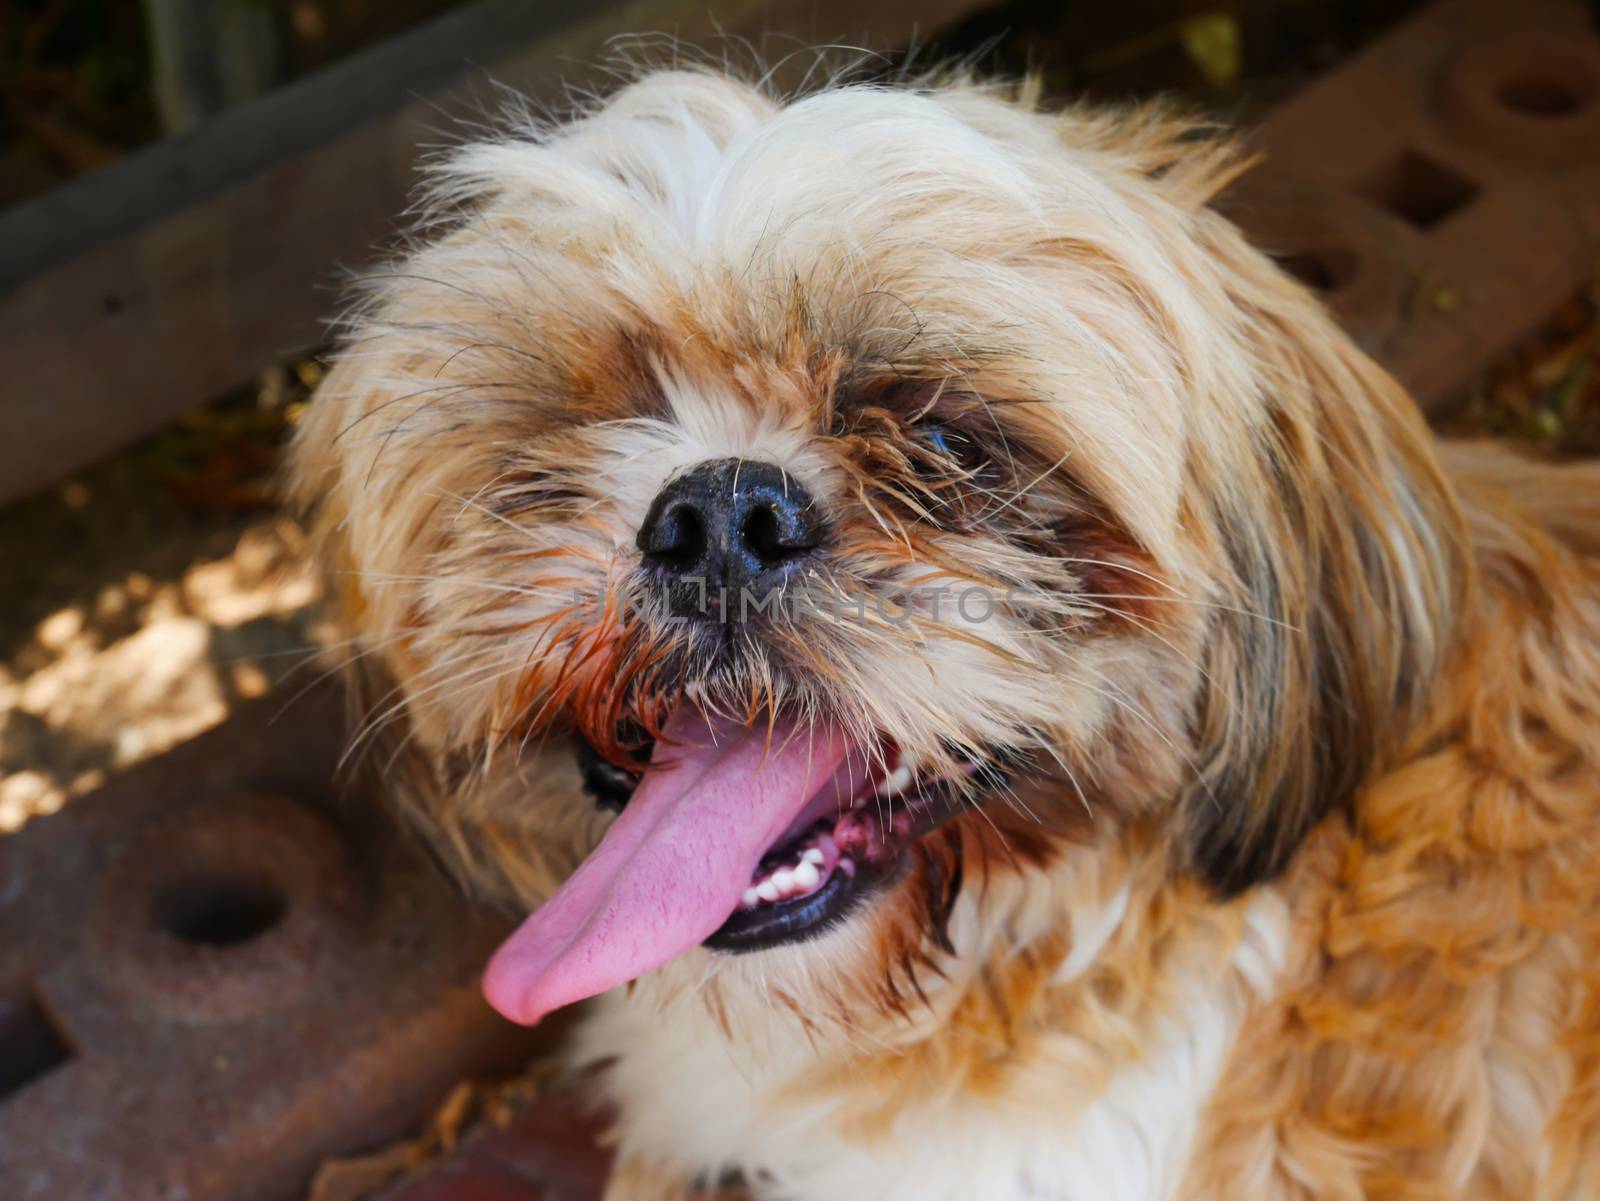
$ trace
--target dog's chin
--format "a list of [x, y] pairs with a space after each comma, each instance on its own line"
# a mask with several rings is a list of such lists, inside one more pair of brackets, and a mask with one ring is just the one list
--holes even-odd
[[[806, 942], [834, 930], [886, 894], [905, 873], [909, 851], [921, 839], [982, 798], [973, 796], [971, 784], [920, 774], [889, 740], [879, 740], [879, 755], [852, 795], [844, 799], [821, 793], [764, 854], [735, 910], [702, 944], [713, 951], [742, 954]], [[603, 808], [624, 809], [637, 779], [606, 761], [580, 736], [576, 753], [586, 792]], [[982, 781], [987, 788], [998, 786], [999, 774], [986, 769]]]

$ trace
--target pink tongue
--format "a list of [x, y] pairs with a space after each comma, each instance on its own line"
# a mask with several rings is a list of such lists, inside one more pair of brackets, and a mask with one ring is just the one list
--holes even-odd
[[800, 729], [781, 721], [770, 731], [764, 721], [748, 727], [706, 720], [685, 703], [668, 722], [650, 767], [619, 817], [577, 871], [505, 941], [484, 973], [484, 992], [491, 1005], [512, 1021], [533, 1024], [555, 1009], [632, 980], [702, 942], [732, 914], [761, 859], [842, 765], [850, 745], [841, 731], [825, 723]]

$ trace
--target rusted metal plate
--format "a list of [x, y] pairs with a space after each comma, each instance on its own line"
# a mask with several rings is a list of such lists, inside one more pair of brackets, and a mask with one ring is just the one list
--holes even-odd
[[445, 1162], [414, 1178], [405, 1179], [383, 1193], [381, 1201], [599, 1201], [610, 1170], [611, 1156], [602, 1136], [608, 1118], [579, 1084], [543, 1096], [523, 1109], [503, 1129], [484, 1128], [468, 1138]]
[[538, 1036], [498, 1019], [478, 996], [478, 973], [506, 926], [471, 906], [365, 805], [332, 789], [345, 718], [336, 689], [325, 685], [289, 704], [284, 694], [242, 709], [216, 730], [113, 779], [107, 786], [0, 844], [0, 1196], [9, 1201], [267, 1201], [300, 1196], [319, 1161], [379, 1144], [414, 1126], [463, 1076], [519, 1068], [538, 1050]]
[[1234, 189], [1228, 208], [1255, 240], [1320, 289], [1359, 342], [1395, 372], [1426, 408], [1437, 407], [1518, 340], [1595, 273], [1594, 242], [1600, 231], [1600, 37], [1583, 5], [1562, 0], [1446, 0], [1419, 15], [1288, 102], [1266, 122], [1259, 139], [1267, 158]]

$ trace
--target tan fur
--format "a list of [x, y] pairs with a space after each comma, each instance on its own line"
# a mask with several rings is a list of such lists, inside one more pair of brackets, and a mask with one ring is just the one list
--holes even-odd
[[1362, 794], [1348, 829], [1331, 830], [1340, 861], [1332, 879], [1297, 869], [1287, 883], [1306, 928], [1299, 967], [1256, 1022], [1211, 1110], [1211, 1147], [1197, 1166], [1198, 1197], [1234, 1197], [1244, 1173], [1260, 1181], [1264, 1196], [1336, 1198], [1580, 1198], [1600, 1187], [1596, 1154], [1595, 967], [1600, 961], [1600, 909], [1595, 905], [1600, 848], [1600, 767], [1596, 754], [1600, 633], [1596, 567], [1547, 534], [1592, 507], [1600, 476], [1593, 468], [1543, 469], [1541, 479], [1564, 478], [1565, 492], [1541, 487], [1521, 506], [1514, 490], [1536, 474], [1522, 461], [1484, 448], [1450, 454], [1459, 471], [1483, 583], [1453, 673], [1435, 692], [1433, 708], [1388, 773]]
[[[626, 763], [625, 728], [656, 729], [689, 682], [706, 705], [753, 718], [776, 706], [880, 733], [954, 773], [950, 747], [1028, 751], [1032, 769], [917, 847], [893, 891], [818, 945], [736, 959], [695, 951], [634, 986], [592, 1028], [620, 1109], [618, 1197], [658, 1197], [726, 1167], [761, 1174], [765, 1152], [690, 1153], [650, 1076], [650, 1024], [697, 1031], [739, 1058], [751, 1107], [868, 1157], [914, 1156], [962, 1114], [1008, 1114], [1042, 1162], [1092, 1109], [1137, 1110], [1119, 1094], [1204, 1004], [1199, 1105], [1149, 1194], [1194, 1200], [1600, 1196], [1600, 784], [1594, 753], [1600, 692], [1600, 472], [1530, 465], [1490, 447], [1437, 449], [1407, 397], [1337, 329], [1315, 301], [1206, 206], [1240, 160], [1165, 111], [1035, 113], [1029, 99], [957, 82], [914, 95], [839, 87], [790, 107], [708, 74], [647, 76], [574, 124], [466, 148], [440, 169], [439, 224], [374, 290], [298, 439], [295, 481], [329, 565], [362, 727], [357, 746], [468, 879], [489, 893], [533, 905], [572, 869], [606, 825], [578, 790], [571, 732]], [[635, 621], [634, 531], [650, 498], [673, 471], [725, 453], [775, 459], [822, 498], [834, 523], [828, 582], [873, 594], [928, 583], [1026, 593], [986, 623], [866, 611], [846, 621], [771, 621], [744, 658], [710, 666], [655, 612]], [[948, 462], [918, 436], [930, 413], [985, 446], [981, 463]]]

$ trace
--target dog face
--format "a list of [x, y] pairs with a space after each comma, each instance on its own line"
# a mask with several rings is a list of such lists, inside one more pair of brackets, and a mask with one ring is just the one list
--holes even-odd
[[1175, 865], [1227, 894], [1274, 874], [1311, 826], [1356, 787], [1428, 687], [1460, 569], [1435, 531], [1454, 519], [1419, 426], [1396, 387], [1347, 343], [1314, 302], [1205, 205], [1239, 167], [1231, 151], [1158, 112], [1048, 116], [990, 90], [837, 87], [783, 107], [728, 80], [679, 72], [648, 77], [572, 124], [464, 148], [438, 167], [426, 240], [378, 280], [297, 443], [296, 478], [332, 570], [367, 727], [422, 818], [477, 876], [532, 901], [589, 858], [496, 960], [490, 997], [521, 1019], [629, 978], [695, 945], [813, 957], [847, 939], [869, 970], [937, 945], [969, 851], [990, 846], [984, 872], [1018, 871], [1106, 828], [1139, 828]]

